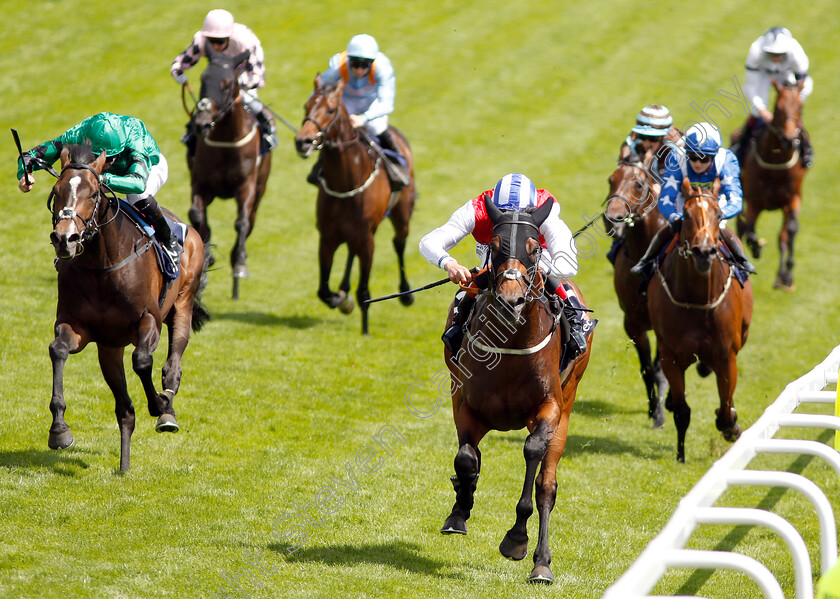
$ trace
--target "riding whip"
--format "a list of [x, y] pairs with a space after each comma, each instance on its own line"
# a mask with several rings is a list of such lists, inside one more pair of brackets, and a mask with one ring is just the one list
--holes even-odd
[[431, 283], [419, 288], [382, 297], [364, 300], [363, 303], [367, 304], [386, 300], [408, 295], [421, 291], [433, 288], [444, 284], [451, 281], [448, 277], [441, 280]]
[[601, 216], [600, 214], [594, 217], [587, 223], [579, 229], [572, 235], [574, 239], [595, 223]]
[[29, 177], [29, 174], [26, 163], [23, 157], [22, 147], [18, 133], [15, 129], [12, 128], [11, 131], [22, 163], [24, 168], [24, 176], [26, 185], [31, 185]]

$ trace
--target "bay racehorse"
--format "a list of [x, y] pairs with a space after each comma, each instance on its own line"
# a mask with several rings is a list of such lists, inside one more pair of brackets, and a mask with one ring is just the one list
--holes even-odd
[[[115, 410], [121, 437], [120, 470], [128, 471], [130, 463], [130, 441], [135, 425], [135, 411], [127, 389], [123, 360], [125, 346], [133, 343], [132, 365], [142, 383], [150, 415], [158, 417], [156, 428], [160, 433], [178, 431], [173, 402], [181, 381], [181, 360], [192, 330], [198, 331], [210, 316], [198, 299], [206, 274], [204, 245], [196, 230], [187, 228], [179, 275], [166, 290], [162, 303], [160, 297], [165, 283], [151, 247], [152, 242], [119, 207], [112, 194], [110, 202], [98, 179], [105, 163], [105, 152], [94, 159], [89, 146], [68, 146], [61, 151], [61, 171], [48, 199], [54, 227], [50, 237], [58, 259], [58, 293], [55, 337], [49, 348], [53, 371], [53, 383], [50, 409], [53, 415], [48, 444], [52, 450], [73, 446], [74, 438], [64, 418], [66, 406], [63, 385], [63, 371], [68, 355], [80, 352], [91, 342], [96, 343], [101, 371], [115, 398]], [[159, 343], [163, 321], [168, 326], [168, 357], [162, 369], [163, 390], [158, 393], [152, 379], [153, 353]]]
[[265, 191], [271, 165], [271, 152], [260, 154], [261, 136], [254, 117], [248, 112], [243, 104], [235, 68], [248, 57], [247, 51], [233, 57], [213, 51], [208, 45], [207, 50], [209, 61], [201, 77], [200, 98], [195, 109], [191, 122], [196, 138], [194, 154], [189, 150], [187, 161], [191, 176], [192, 204], [188, 214], [191, 223], [198, 231], [205, 244], [210, 243], [211, 231], [207, 217], [207, 207], [216, 198], [235, 198], [237, 203], [237, 217], [235, 223], [237, 239], [231, 253], [233, 284], [232, 298], [239, 299], [239, 280], [249, 276], [246, 260], [246, 240], [253, 230], [258, 207]]
[[[533, 511], [533, 496], [535, 483], [539, 531], [530, 581], [553, 582], [548, 521], [556, 499], [556, 467], [565, 447], [570, 416], [578, 385], [589, 361], [592, 337], [590, 332], [586, 352], [577, 357], [561, 373], [559, 368], [563, 342], [562, 323], [543, 290], [545, 281], [537, 266], [540, 252], [539, 227], [549, 213], [554, 202], [547, 202], [533, 211], [502, 212], [490, 201], [484, 201], [494, 227], [490, 246], [492, 261], [489, 270], [490, 290], [481, 294], [475, 305], [476, 311], [455, 362], [449, 350], [445, 350], [445, 360], [450, 371], [453, 411], [459, 446], [454, 462], [456, 475], [451, 478], [456, 494], [456, 501], [440, 532], [466, 534], [481, 463], [480, 441], [491, 430], [518, 430], [526, 427], [529, 431], [524, 447], [525, 467], [524, 487], [516, 508], [516, 520], [498, 549], [507, 558], [522, 560], [528, 553], [527, 522]], [[447, 326], [451, 323], [454, 310], [450, 308]]]
[[779, 267], [774, 287], [793, 291], [794, 240], [799, 228], [798, 217], [802, 201], [801, 190], [804, 177], [807, 171], [800, 159], [800, 135], [802, 128], [802, 102], [800, 95], [804, 80], [795, 85], [786, 86], [773, 82], [778, 92], [772, 120], [747, 150], [741, 173], [742, 190], [746, 210], [739, 215], [737, 223], [739, 236], [744, 237], [755, 258], [759, 258], [764, 241], [755, 234], [755, 225], [760, 213], [767, 210], [782, 210], [784, 217], [778, 240], [780, 255]]
[[666, 224], [657, 207], [657, 176], [649, 170], [648, 166], [638, 161], [622, 160], [608, 179], [609, 193], [604, 203], [605, 222], [619, 246], [614, 255], [614, 286], [620, 306], [624, 313], [624, 327], [637, 352], [648, 399], [648, 414], [657, 429], [664, 425], [663, 403], [668, 391], [668, 382], [662, 371], [658, 349], [653, 354], [648, 334], [652, 327], [646, 294], [639, 292], [639, 279], [629, 271], [644, 254], [655, 234]]
[[717, 201], [720, 181], [716, 179], [711, 190], [691, 186], [687, 178], [682, 182], [682, 195], [686, 198], [683, 210], [683, 222], [676, 249], [668, 254], [649, 283], [647, 291], [649, 312], [660, 352], [662, 367], [670, 385], [665, 407], [673, 412], [677, 433], [677, 461], [685, 462], [685, 438], [690, 420], [690, 410], [685, 397], [685, 371], [697, 359], [716, 375], [720, 407], [716, 411], [716, 427], [727, 441], [736, 441], [740, 434], [733, 398], [737, 380], [737, 354], [746, 342], [753, 309], [752, 283], [747, 279], [742, 287], [736, 280], [731, 266], [722, 260], [719, 247], [721, 210]]
[[[408, 164], [411, 182], [400, 191], [392, 193], [384, 162], [385, 158], [358, 129], [353, 127], [342, 99], [343, 80], [332, 86], [322, 86], [319, 74], [314, 81], [314, 91], [306, 102], [303, 123], [295, 138], [296, 151], [304, 159], [317, 150], [321, 151], [322, 173], [319, 180], [316, 214], [317, 226], [320, 235], [319, 246], [320, 279], [317, 296], [332, 309], [337, 307], [346, 314], [353, 310], [353, 300], [349, 297], [351, 268], [355, 257], [359, 257], [360, 271], [356, 296], [362, 315], [362, 333], [368, 335], [369, 281], [374, 249], [374, 236], [380, 222], [388, 215], [395, 229], [393, 243], [398, 259], [401, 293], [410, 290], [404, 268], [404, 252], [416, 196], [412, 154], [406, 138], [396, 129], [391, 127], [392, 134]], [[330, 290], [329, 281], [334, 255], [338, 247], [346, 243], [349, 249], [344, 273], [337, 293]], [[414, 302], [411, 294], [399, 297], [402, 304], [408, 306]]]

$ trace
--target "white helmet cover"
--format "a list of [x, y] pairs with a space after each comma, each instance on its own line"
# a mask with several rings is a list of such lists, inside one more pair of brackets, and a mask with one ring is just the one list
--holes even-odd
[[226, 10], [220, 9], [214, 9], [209, 12], [205, 19], [201, 30], [205, 37], [212, 38], [229, 38], [233, 34], [234, 24], [234, 19], [232, 14]]
[[379, 50], [378, 44], [374, 38], [367, 34], [360, 34], [353, 37], [349, 42], [347, 48], [347, 55], [350, 57], [355, 57], [373, 60], [377, 57]]
[[762, 38], [761, 48], [763, 52], [774, 54], [787, 54], [791, 49], [792, 36], [786, 28], [782, 27], [773, 27], [765, 32]]

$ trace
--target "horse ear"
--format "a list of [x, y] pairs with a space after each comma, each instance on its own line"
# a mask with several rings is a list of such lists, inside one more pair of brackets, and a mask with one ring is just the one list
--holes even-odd
[[552, 196], [547, 200], [539, 207], [532, 213], [532, 217], [538, 227], [547, 219], [553, 207], [555, 200]]
[[238, 66], [250, 57], [250, 50], [246, 50], [234, 56], [233, 61], [234, 68]]
[[683, 178], [681, 189], [682, 189], [682, 193], [684, 197], [688, 197], [691, 193], [692, 187], [691, 189], [691, 184], [687, 176]]
[[320, 72], [318, 73], [317, 73], [315, 78], [314, 81], [314, 87], [315, 91], [320, 89], [322, 85], [322, 81]]
[[801, 92], [804, 86], [806, 79], [804, 78], [798, 81], [796, 85], [796, 89], [800, 92]]
[[62, 168], [67, 165], [70, 161], [70, 153], [69, 148], [65, 146], [62, 150], [60, 156], [60, 160]]
[[344, 85], [344, 80], [340, 78], [336, 84], [336, 89], [335, 87], [336, 95], [340, 96], [342, 94]]
[[718, 197], [720, 188], [721, 186], [721, 182], [719, 178], [715, 178], [712, 189], [712, 195], [716, 198]]
[[484, 200], [485, 208], [490, 219], [494, 226], [502, 216], [502, 212], [493, 202], [489, 194], [484, 194]]
[[783, 88], [783, 87], [779, 82], [774, 79], [771, 79], [772, 83], [776, 90], [780, 92]]

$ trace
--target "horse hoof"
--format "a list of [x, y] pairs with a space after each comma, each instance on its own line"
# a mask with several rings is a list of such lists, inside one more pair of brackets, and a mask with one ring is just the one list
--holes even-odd
[[467, 530], [466, 521], [461, 516], [450, 515], [445, 522], [441, 530], [441, 534], [456, 534], [467, 535]]
[[554, 577], [549, 567], [545, 566], [535, 566], [529, 577], [529, 582], [533, 583], [550, 584], [554, 583]]
[[777, 278], [773, 285], [774, 288], [784, 291], [788, 292], [792, 292], [796, 289], [794, 283], [786, 284], [780, 279], [782, 278]]
[[738, 440], [742, 432], [741, 426], [736, 424], [734, 427], [725, 431], [720, 431], [725, 440], [729, 442], [734, 442]]
[[517, 561], [523, 559], [527, 556], [528, 548], [528, 541], [527, 536], [523, 542], [519, 542], [515, 541], [510, 538], [510, 533], [508, 533], [500, 544], [499, 549], [500, 553], [505, 557]]
[[232, 276], [236, 278], [249, 278], [249, 271], [247, 265], [243, 264], [236, 264], [233, 268]]
[[412, 305], [414, 303], [415, 299], [412, 293], [408, 295], [400, 296], [400, 298], [399, 299], [402, 305], [407, 307]]
[[342, 302], [338, 304], [338, 308], [341, 313], [345, 314], [350, 314], [353, 310], [355, 305], [353, 299], [349, 296], [345, 296]]
[[48, 441], [48, 447], [53, 450], [66, 449], [70, 447], [74, 444], [75, 440], [69, 429], [61, 433], [50, 433]]
[[710, 375], [714, 371], [704, 363], [698, 361], [696, 369], [700, 377], [704, 378]]
[[174, 415], [164, 413], [158, 419], [155, 429], [158, 432], [178, 432], [180, 428]]

